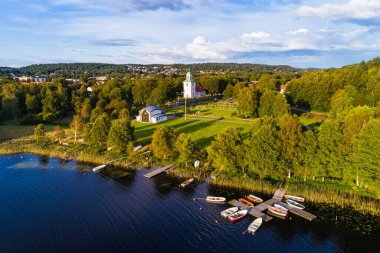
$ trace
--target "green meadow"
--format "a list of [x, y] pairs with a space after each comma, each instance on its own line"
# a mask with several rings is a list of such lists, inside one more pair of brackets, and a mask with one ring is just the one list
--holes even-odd
[[135, 133], [136, 141], [143, 144], [148, 144], [152, 141], [152, 136], [155, 130], [156, 129], [161, 126], [169, 126], [174, 128], [179, 133], [185, 133], [189, 134], [194, 141], [202, 148], [210, 144], [213, 139], [220, 131], [229, 126], [234, 126], [239, 128], [242, 132], [243, 137], [246, 138], [248, 137], [251, 124], [235, 122], [226, 122], [222, 120], [214, 119], [216, 120], [205, 120], [188, 118], [186, 121], [184, 118], [177, 118], [168, 121], [157, 124], [149, 124], [145, 123], [133, 122], [132, 124], [135, 128]]

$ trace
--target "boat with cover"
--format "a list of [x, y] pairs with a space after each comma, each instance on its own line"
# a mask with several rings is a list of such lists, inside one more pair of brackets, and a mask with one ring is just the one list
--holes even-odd
[[247, 200], [243, 198], [239, 198], [239, 201], [246, 205], [250, 206], [251, 207], [255, 206], [254, 205], [254, 204]]
[[288, 199], [287, 198], [286, 203], [293, 207], [300, 209], [304, 209], [305, 207], [305, 206], [297, 202], [290, 199]]
[[306, 200], [304, 199], [306, 198], [297, 196], [289, 195], [284, 195], [285, 198], [288, 199], [299, 202], [303, 202]]
[[241, 210], [239, 211], [238, 211], [234, 213], [229, 216], [228, 217], [228, 218], [230, 221], [235, 223], [236, 222], [242, 219], [247, 215], [248, 211], [249, 210]]
[[249, 226], [247, 230], [248, 233], [254, 234], [258, 229], [261, 225], [263, 221], [262, 218], [258, 218], [254, 220]]
[[285, 217], [286, 216], [288, 212], [278, 208], [272, 206], [268, 206], [268, 210], [274, 214]]
[[194, 178], [191, 178], [185, 181], [180, 184], [180, 187], [185, 187], [192, 183], [194, 180]]
[[208, 196], [206, 197], [206, 201], [216, 203], [222, 203], [226, 201], [226, 198], [222, 197]]
[[252, 195], [248, 195], [246, 198], [250, 201], [254, 203], [262, 203], [263, 201], [264, 200], [256, 196]]
[[221, 216], [224, 218], [226, 218], [234, 213], [238, 211], [239, 208], [237, 207], [233, 207], [229, 208], [225, 210], [224, 209], [221, 213]]

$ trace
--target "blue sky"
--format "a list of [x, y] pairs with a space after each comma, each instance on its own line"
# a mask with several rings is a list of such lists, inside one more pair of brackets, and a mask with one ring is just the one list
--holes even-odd
[[337, 67], [373, 58], [380, 55], [380, 0], [331, 0], [327, 1], [301, 0], [235, 0], [53, 0], [2, 0], [0, 20], [0, 66], [23, 66], [31, 64], [71, 62], [134, 63], [150, 64], [155, 63], [236, 62], [274, 64], [286, 64], [297, 67]]

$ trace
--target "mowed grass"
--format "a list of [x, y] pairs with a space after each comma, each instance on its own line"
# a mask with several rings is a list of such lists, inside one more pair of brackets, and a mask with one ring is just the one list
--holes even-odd
[[158, 127], [163, 126], [169, 126], [174, 128], [179, 133], [186, 133], [190, 135], [192, 139], [202, 148], [208, 146], [216, 135], [226, 128], [230, 126], [238, 127], [241, 131], [243, 138], [247, 139], [251, 125], [249, 124], [242, 124], [229, 122], [225, 122], [217, 120], [207, 120], [191, 119], [177, 118], [168, 121], [157, 124], [152, 124], [136, 122], [133, 122], [132, 125], [135, 126], [135, 135], [138, 143], [147, 144], [151, 143], [153, 133]]
[[[3, 141], [7, 140], [14, 139], [30, 135], [32, 135], [36, 126], [37, 125], [19, 125], [18, 121], [13, 121], [11, 122], [6, 122], [0, 125], [0, 142]], [[45, 130], [47, 131], [51, 131], [55, 128], [54, 127], [53, 125], [44, 125]]]

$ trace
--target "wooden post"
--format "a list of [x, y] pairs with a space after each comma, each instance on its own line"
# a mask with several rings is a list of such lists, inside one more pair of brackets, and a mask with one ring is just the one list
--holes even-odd
[[185, 96], [185, 120], [187, 120], [187, 114], [186, 116], [187, 112], [186, 104], [187, 100]]

